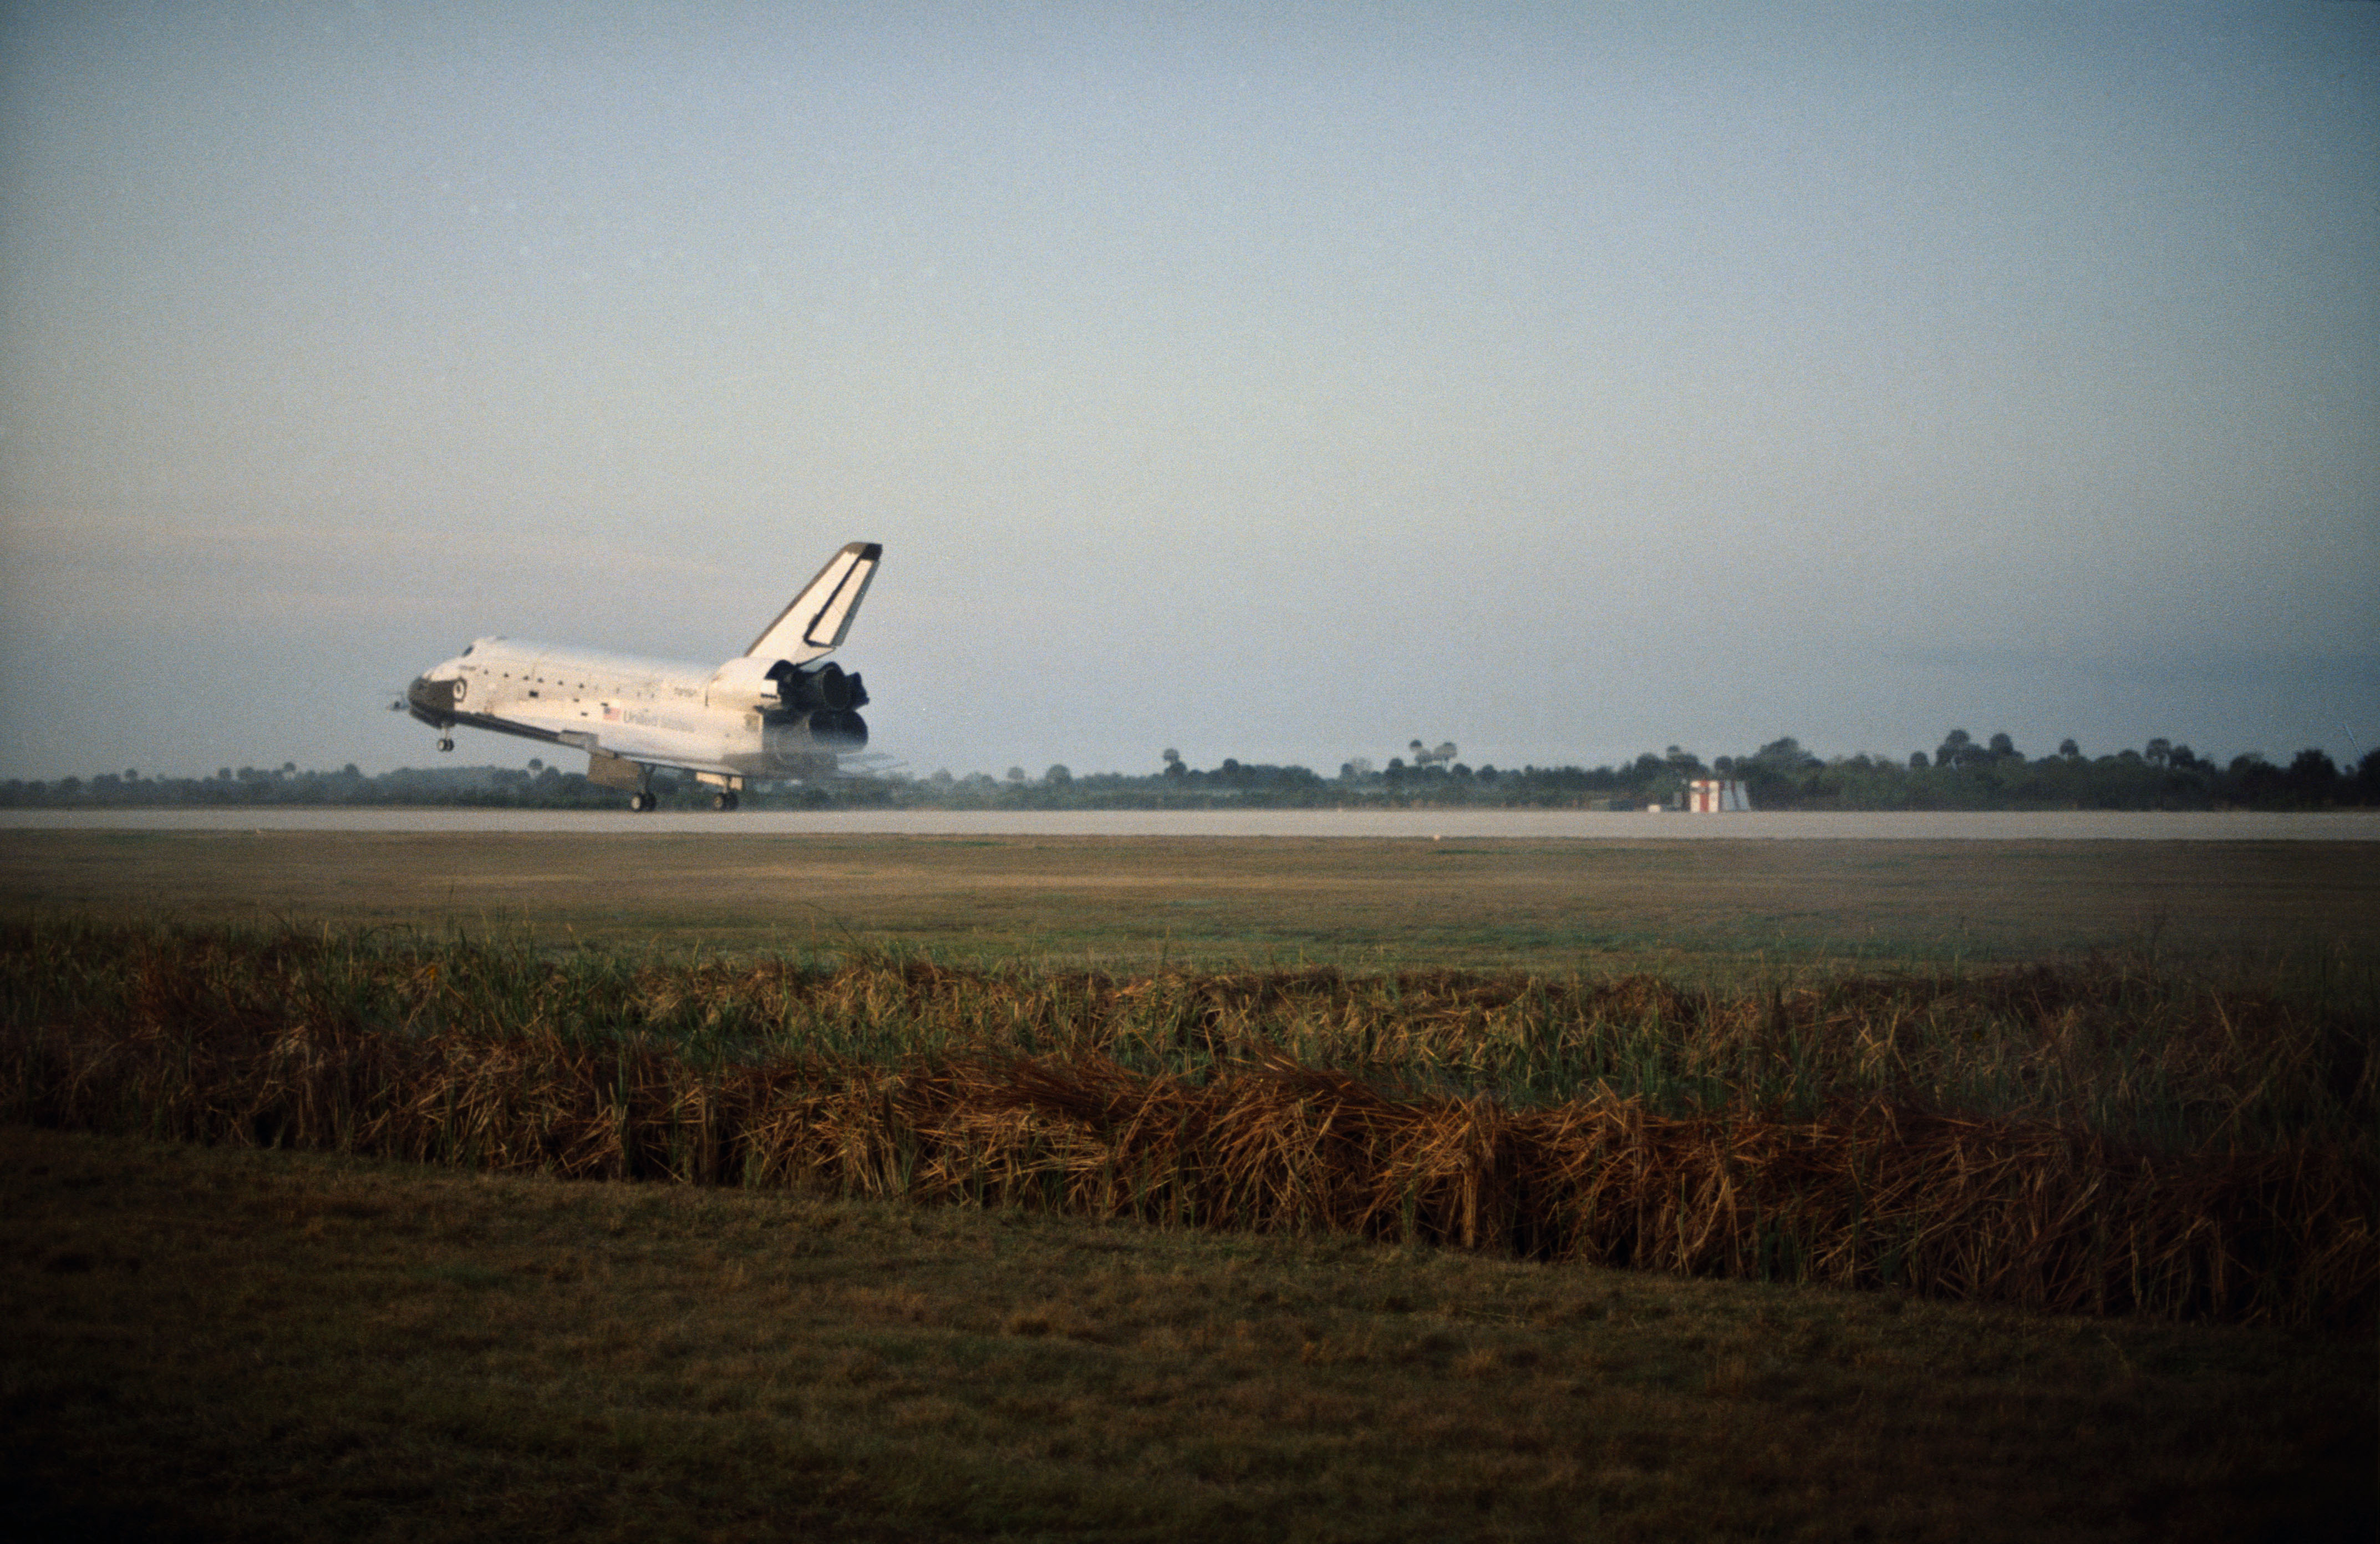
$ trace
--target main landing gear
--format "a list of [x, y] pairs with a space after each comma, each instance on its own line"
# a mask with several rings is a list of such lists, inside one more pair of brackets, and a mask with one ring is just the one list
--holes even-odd
[[[631, 794], [628, 807], [631, 811], [640, 813], [650, 812], [658, 808], [659, 798], [651, 784], [649, 767], [645, 772], [645, 783]], [[740, 806], [740, 792], [733, 789], [716, 791], [710, 799], [713, 809], [724, 812], [736, 810]]]
[[455, 743], [453, 738], [442, 736], [436, 742], [436, 749], [441, 752], [453, 752]]

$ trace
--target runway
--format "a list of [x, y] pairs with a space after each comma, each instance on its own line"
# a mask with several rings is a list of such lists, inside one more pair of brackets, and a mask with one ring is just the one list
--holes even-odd
[[2296, 812], [2121, 811], [1948, 812], [1745, 812], [1722, 814], [1495, 809], [1002, 810], [665, 811], [638, 815], [630, 812], [442, 808], [270, 807], [86, 810], [0, 809], [0, 830], [471, 833], [682, 834], [1297, 838], [1573, 840], [1586, 842], [1677, 840], [2380, 842], [2380, 810]]

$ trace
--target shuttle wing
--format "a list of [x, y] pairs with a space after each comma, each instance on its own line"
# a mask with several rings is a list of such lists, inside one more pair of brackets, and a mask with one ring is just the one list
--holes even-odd
[[799, 666], [842, 645], [881, 556], [881, 545], [870, 542], [851, 542], [840, 550], [747, 650], [747, 657], [760, 656], [787, 660]]
[[601, 732], [564, 732], [559, 741], [587, 751], [640, 764], [689, 772], [733, 774], [742, 770], [707, 752], [715, 748], [696, 739], [664, 730], [638, 728], [633, 726], [607, 726]]

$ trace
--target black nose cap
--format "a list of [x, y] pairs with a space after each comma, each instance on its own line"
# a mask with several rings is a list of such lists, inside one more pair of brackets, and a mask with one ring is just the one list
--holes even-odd
[[451, 722], [456, 709], [456, 682], [435, 680], [424, 676], [415, 678], [407, 688], [407, 704], [414, 716], [440, 727]]

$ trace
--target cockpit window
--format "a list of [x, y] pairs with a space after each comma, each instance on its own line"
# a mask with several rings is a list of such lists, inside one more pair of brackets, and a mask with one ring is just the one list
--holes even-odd
[[461, 657], [469, 657], [477, 644], [468, 644], [461, 652]]

